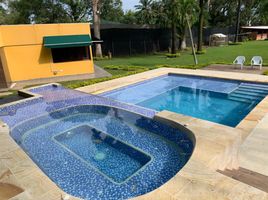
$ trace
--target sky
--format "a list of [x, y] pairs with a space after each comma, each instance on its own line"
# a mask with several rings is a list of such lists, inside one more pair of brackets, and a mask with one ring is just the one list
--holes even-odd
[[122, 0], [123, 4], [123, 7], [124, 11], [132, 9], [134, 9], [134, 6], [138, 4], [139, 2], [139, 0]]

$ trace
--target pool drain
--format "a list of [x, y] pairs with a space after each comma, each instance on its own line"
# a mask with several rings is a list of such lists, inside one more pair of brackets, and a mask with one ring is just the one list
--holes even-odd
[[105, 159], [106, 156], [105, 153], [101, 152], [97, 152], [99, 153], [96, 153], [94, 157], [96, 161], [97, 160], [101, 160]]

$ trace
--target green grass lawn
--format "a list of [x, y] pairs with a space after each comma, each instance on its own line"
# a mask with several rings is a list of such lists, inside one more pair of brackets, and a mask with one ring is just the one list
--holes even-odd
[[[236, 57], [240, 55], [244, 55], [248, 61], [245, 63], [249, 64], [252, 57], [256, 55], [262, 56], [264, 61], [265, 65], [268, 65], [268, 41], [249, 41], [251, 42], [246, 42], [241, 45], [232, 45], [220, 47], [211, 47], [206, 49], [206, 54], [197, 55], [199, 64], [204, 65], [217, 63], [222, 64], [231, 64]], [[150, 67], [154, 67], [158, 65], [183, 66], [192, 65], [194, 64], [193, 56], [190, 51], [185, 52], [181, 53], [181, 57], [175, 58], [168, 58], [164, 55], [145, 55], [129, 57], [125, 57], [115, 58], [108, 60], [95, 61], [96, 64], [102, 67], [113, 65], [118, 66], [137, 66]]]
[[[188, 68], [195, 69], [200, 68], [206, 66], [210, 64], [231, 64], [235, 58], [239, 55], [244, 55], [247, 60], [246, 64], [250, 65], [250, 59], [255, 55], [263, 56], [264, 64], [268, 66], [268, 41], [249, 41], [251, 42], [246, 42], [241, 45], [232, 45], [221, 47], [211, 47], [206, 49], [206, 53], [198, 56], [199, 65], [195, 66], [194, 65], [193, 55], [192, 57], [191, 51], [181, 52], [181, 56], [176, 58], [167, 58], [165, 53], [160, 53], [156, 55], [144, 55], [128, 57], [114, 58], [110, 60], [105, 60], [95, 61], [96, 64], [102, 67], [113, 75], [110, 77], [100, 78], [85, 80], [70, 81], [62, 82], [61, 84], [66, 87], [71, 88], [75, 88], [93, 84], [134, 74], [142, 72], [160, 67], [165, 67]], [[3, 100], [7, 97], [1, 97], [0, 100]], [[268, 70], [263, 74], [268, 75]]]
[[102, 67], [107, 71], [112, 74], [112, 77], [73, 81], [62, 82], [61, 84], [69, 88], [75, 88], [93, 84], [117, 78], [142, 72], [160, 67], [167, 67], [188, 68], [195, 69], [203, 67], [209, 64], [219, 63], [220, 64], [231, 64], [238, 55], [242, 55], [246, 56], [247, 64], [250, 64], [251, 57], [255, 55], [259, 55], [262, 56], [267, 66], [268, 64], [268, 41], [249, 41], [251, 42], [246, 42], [241, 45], [233, 45], [221, 47], [212, 47], [206, 49], [206, 53], [198, 56], [199, 65], [195, 66], [194, 65], [193, 57], [190, 51], [182, 52], [181, 57], [175, 58], [166, 58], [165, 53], [154, 55], [144, 55], [129, 57], [114, 58], [110, 60], [105, 60], [95, 61], [96, 64]]

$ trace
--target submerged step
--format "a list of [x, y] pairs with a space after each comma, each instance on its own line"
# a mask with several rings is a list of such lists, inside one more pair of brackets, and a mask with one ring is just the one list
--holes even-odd
[[252, 92], [261, 94], [268, 95], [268, 91], [256, 89], [249, 89], [241, 87], [238, 89], [234, 91], [239, 91]]
[[268, 91], [268, 88], [259, 86], [245, 85], [241, 85], [239, 88], [255, 89], [256, 90]]
[[229, 94], [229, 97], [233, 97], [240, 98], [253, 101], [261, 100], [263, 98], [261, 97], [254, 97], [247, 95], [238, 94], [234, 92], [234, 94], [233, 92], [230, 96]]
[[266, 96], [266, 94], [254, 92], [245, 91], [237, 90], [232, 93], [232, 94], [236, 93], [234, 94], [248, 95], [254, 97], [261, 97], [262, 98]]
[[268, 85], [259, 84], [249, 83], [242, 83], [241, 86], [247, 86], [256, 87], [260, 88], [260, 87], [268, 89]]
[[236, 97], [230, 96], [229, 99], [235, 101], [246, 103], [251, 103], [252, 101], [245, 99]]

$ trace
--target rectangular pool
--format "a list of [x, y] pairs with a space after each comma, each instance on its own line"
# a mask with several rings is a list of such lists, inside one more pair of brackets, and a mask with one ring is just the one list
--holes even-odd
[[206, 120], [229, 126], [234, 127], [265, 97], [268, 93], [268, 85], [221, 79], [202, 77], [198, 76], [178, 75], [170, 74], [148, 80], [102, 94], [102, 96], [123, 102], [137, 105], [159, 111], [166, 110]]

